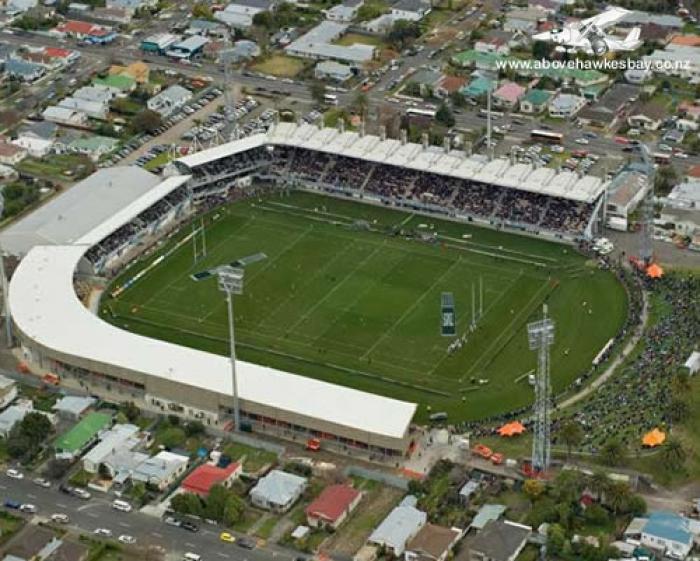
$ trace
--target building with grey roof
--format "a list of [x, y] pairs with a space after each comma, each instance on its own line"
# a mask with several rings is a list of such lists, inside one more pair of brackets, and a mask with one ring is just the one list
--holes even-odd
[[374, 531], [373, 531], [368, 540], [369, 542], [384, 548], [391, 552], [394, 556], [399, 557], [403, 555], [407, 544], [420, 530], [427, 523], [427, 514], [415, 508], [414, 504], [409, 504], [402, 502], [399, 506], [395, 507]]
[[176, 84], [167, 88], [151, 98], [147, 102], [147, 108], [158, 113], [164, 118], [182, 107], [193, 97], [192, 91]]
[[577, 115], [587, 103], [584, 97], [566, 93], [559, 93], [549, 102], [548, 109], [550, 117], [569, 119]]
[[507, 521], [493, 520], [486, 525], [482, 531], [467, 543], [456, 557], [456, 561], [514, 561], [524, 548], [531, 533], [531, 529], [526, 526]]
[[421, 19], [430, 12], [431, 8], [430, 2], [423, 0], [398, 0], [391, 8], [391, 14], [395, 20], [401, 19], [413, 21], [417, 21]]
[[75, 420], [82, 416], [87, 411], [96, 404], [97, 400], [95, 398], [87, 396], [64, 396], [55, 403], [52, 408], [59, 416]]
[[664, 27], [674, 29], [680, 29], [684, 26], [684, 22], [682, 18], [674, 15], [664, 14], [658, 14], [641, 11], [630, 11], [616, 24], [621, 27], [632, 27], [652, 24], [660, 27]]
[[326, 10], [325, 15], [328, 20], [343, 23], [348, 23], [355, 19], [360, 7], [364, 4], [363, 0], [345, 0], [345, 1]]
[[83, 466], [84, 470], [90, 473], [97, 473], [105, 459], [115, 454], [119, 451], [133, 450], [142, 440], [136, 436], [140, 430], [138, 426], [130, 424], [115, 424], [113, 427], [105, 431], [98, 436], [99, 443], [86, 453], [83, 459]]
[[185, 472], [189, 461], [189, 457], [167, 451], [161, 451], [156, 455], [146, 460], [137, 466], [131, 475], [132, 480], [152, 485], [162, 490], [172, 483]]
[[272, 470], [256, 484], [250, 492], [250, 498], [252, 503], [260, 508], [277, 512], [286, 512], [299, 498], [307, 487], [307, 479], [297, 475], [278, 470]]
[[114, 94], [112, 90], [108, 88], [100, 86], [84, 86], [75, 91], [72, 95], [75, 98], [82, 99], [88, 101], [104, 104], [108, 104], [114, 97]]
[[487, 523], [493, 520], [497, 520], [506, 512], [506, 506], [498, 504], [484, 504], [479, 510], [469, 526], [470, 529], [481, 530], [485, 527]]
[[136, 166], [121, 166], [101, 169], [67, 190], [59, 197], [54, 198], [31, 213], [14, 222], [0, 233], [0, 242], [4, 250], [15, 256], [23, 256], [35, 245], [60, 245], [74, 242], [114, 215], [128, 204], [149, 191], [160, 183], [159, 177]]
[[272, 10], [275, 4], [275, 0], [235, 0], [227, 5], [224, 9], [216, 12], [214, 17], [230, 27], [241, 29], [246, 29], [252, 26], [253, 17], [258, 13]]
[[42, 116], [46, 121], [69, 126], [82, 127], [86, 125], [88, 121], [88, 117], [84, 112], [65, 107], [55, 106], [49, 106], [42, 112]]
[[184, 40], [173, 44], [166, 52], [167, 56], [179, 59], [191, 59], [195, 56], [201, 53], [205, 45], [209, 43], [209, 39], [201, 35], [192, 35]]
[[12, 379], [2, 375], [0, 375], [0, 409], [4, 408], [12, 402], [17, 396], [17, 389], [15, 381]]
[[109, 103], [106, 101], [88, 100], [77, 97], [67, 97], [58, 102], [58, 106], [80, 112], [91, 118], [99, 120], [106, 120], [109, 110]]
[[38, 64], [33, 63], [13, 58], [5, 61], [4, 69], [6, 74], [25, 82], [32, 82], [42, 77], [45, 73], [44, 67]]
[[6, 438], [17, 423], [21, 422], [27, 414], [33, 411], [33, 409], [30, 402], [28, 403], [20, 404], [7, 407], [0, 415], [0, 436], [5, 437]]
[[359, 64], [369, 61], [374, 57], [375, 47], [363, 44], [339, 45], [333, 43], [346, 32], [348, 25], [330, 21], [324, 21], [285, 47], [287, 54], [294, 56], [323, 60], [333, 60], [355, 64]]
[[355, 74], [349, 65], [343, 64], [333, 61], [322, 61], [316, 64], [314, 72], [315, 78], [323, 80], [325, 79], [343, 83], [349, 79]]

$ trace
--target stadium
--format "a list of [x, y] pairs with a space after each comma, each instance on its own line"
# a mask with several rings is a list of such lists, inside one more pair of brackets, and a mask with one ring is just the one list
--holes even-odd
[[[614, 277], [585, 260], [574, 248], [593, 237], [603, 220], [606, 184], [600, 179], [494, 159], [357, 132], [280, 122], [269, 131], [180, 158], [170, 166], [164, 179], [134, 168], [103, 169], [6, 230], [0, 238], [4, 249], [22, 258], [9, 285], [9, 307], [25, 361], [96, 394], [140, 401], [154, 408], [202, 419], [209, 424], [227, 426], [231, 421], [232, 389], [227, 353], [226, 305], [214, 281], [194, 283], [192, 274], [255, 254], [264, 258], [246, 267], [245, 293], [235, 298], [239, 387], [243, 418], [254, 429], [289, 438], [321, 437], [329, 447], [360, 449], [378, 457], [403, 455], [411, 443], [411, 422], [424, 422], [431, 413], [444, 412], [456, 423], [528, 406], [533, 401], [528, 379], [536, 360], [528, 350], [523, 328], [547, 302], [559, 329], [551, 363], [555, 392], [568, 387], [618, 334], [626, 313], [625, 291]], [[100, 301], [86, 297], [85, 284], [107, 286]], [[454, 323], [446, 332], [443, 313], [445, 301], [451, 304]]]

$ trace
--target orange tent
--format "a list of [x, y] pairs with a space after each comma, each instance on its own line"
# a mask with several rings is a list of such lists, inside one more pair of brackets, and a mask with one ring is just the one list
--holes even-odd
[[504, 425], [497, 430], [498, 434], [503, 437], [509, 437], [522, 434], [526, 430], [524, 426], [518, 421], [514, 421]]
[[663, 269], [657, 264], [653, 263], [647, 268], [646, 273], [648, 277], [656, 279], [662, 277], [664, 273]]
[[647, 433], [643, 436], [642, 441], [643, 445], [649, 447], [655, 447], [661, 445], [666, 439], [666, 434], [657, 428], [654, 428], [653, 430]]

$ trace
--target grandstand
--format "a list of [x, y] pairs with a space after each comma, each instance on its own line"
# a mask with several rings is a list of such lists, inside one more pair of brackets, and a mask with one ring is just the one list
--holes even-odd
[[[251, 180], [320, 192], [498, 228], [508, 228], [549, 239], [573, 243], [592, 236], [600, 216], [605, 185], [598, 179], [495, 160], [374, 136], [282, 122], [269, 131], [181, 158], [169, 165], [164, 180], [134, 168], [103, 169], [7, 231], [2, 238], [14, 254], [24, 257], [11, 280], [9, 299], [14, 325], [27, 361], [100, 395], [141, 401], [151, 407], [205, 420], [208, 424], [223, 425], [230, 419], [232, 401], [228, 360], [222, 356], [131, 333], [104, 322], [86, 308], [76, 296], [74, 282], [95, 275], [112, 277], [196, 213], [226, 203]], [[284, 437], [320, 436], [340, 447], [361, 449], [380, 456], [403, 455], [410, 443], [410, 426], [417, 404], [389, 398], [239, 360], [239, 384], [243, 416], [257, 431], [273, 428]], [[542, 287], [542, 277], [532, 287]]]

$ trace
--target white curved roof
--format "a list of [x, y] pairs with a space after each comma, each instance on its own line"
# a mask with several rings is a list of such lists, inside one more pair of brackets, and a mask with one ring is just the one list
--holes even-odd
[[489, 161], [480, 155], [466, 157], [464, 152], [453, 150], [448, 153], [444, 149], [432, 146], [425, 149], [422, 145], [414, 143], [403, 144], [395, 139], [381, 140], [378, 136], [369, 135], [361, 136], [357, 133], [348, 131], [342, 132], [334, 128], [322, 128], [309, 124], [279, 123], [266, 134], [260, 134], [234, 141], [178, 159], [178, 161], [193, 167], [266, 144], [302, 148], [435, 173], [447, 176], [493, 184], [499, 186], [582, 202], [591, 203], [597, 199], [604, 190], [606, 185], [602, 179], [594, 176], [580, 176], [576, 173], [568, 171], [556, 171], [550, 168], [535, 168], [522, 164], [511, 165], [507, 158], [500, 158]]

